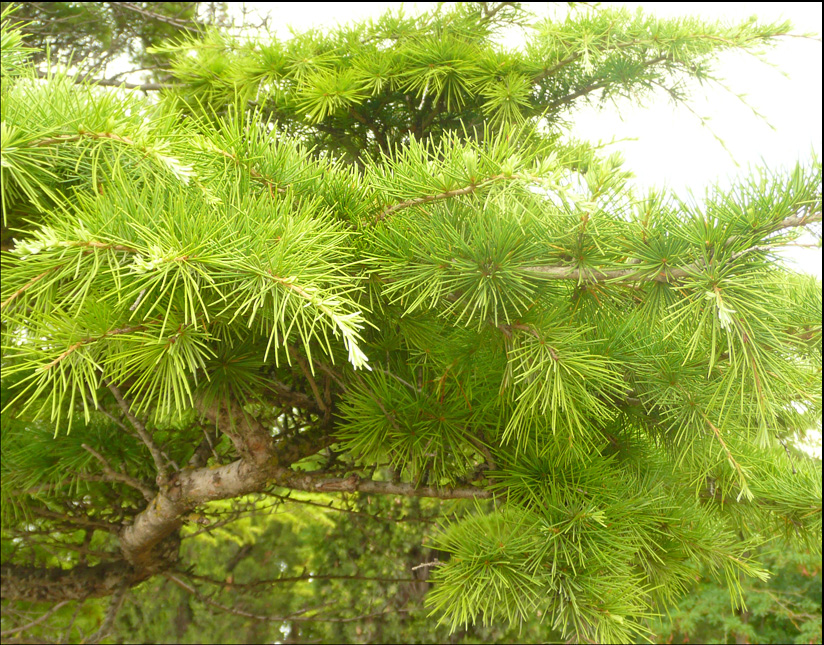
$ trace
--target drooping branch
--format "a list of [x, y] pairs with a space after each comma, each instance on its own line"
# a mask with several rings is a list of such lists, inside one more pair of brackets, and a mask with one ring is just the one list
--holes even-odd
[[219, 603], [199, 593], [195, 587], [186, 583], [176, 575], [168, 573], [166, 575], [167, 579], [205, 603], [223, 611], [231, 614], [262, 621], [279, 622], [300, 620], [300, 615], [312, 611], [323, 608], [331, 603], [325, 603], [321, 606], [302, 609], [284, 617], [267, 616], [259, 614], [255, 614]]
[[[96, 529], [112, 533], [116, 533], [120, 525], [113, 522], [110, 522], [99, 519], [93, 519], [87, 516], [78, 514], [74, 515], [70, 515], [58, 512], [42, 507], [32, 507], [31, 512], [36, 515], [43, 517], [49, 518], [66, 527], [75, 530], [79, 527], [90, 529]], [[86, 480], [87, 476], [82, 476], [81, 479]]]

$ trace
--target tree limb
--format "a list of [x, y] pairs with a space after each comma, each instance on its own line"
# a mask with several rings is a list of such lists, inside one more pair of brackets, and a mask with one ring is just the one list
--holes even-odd
[[310, 492], [358, 492], [372, 494], [381, 494], [444, 499], [484, 499], [492, 497], [492, 491], [472, 486], [458, 487], [454, 488], [418, 487], [410, 483], [379, 481], [364, 479], [354, 475], [344, 478], [329, 477], [320, 472], [300, 472], [289, 469], [279, 469], [270, 480], [271, 483], [281, 487]]
[[144, 498], [149, 502], [154, 496], [154, 492], [138, 480], [128, 475], [119, 472], [113, 469], [102, 455], [83, 442], [80, 446], [87, 451], [101, 463], [104, 472], [108, 479], [112, 481], [118, 481], [127, 485], [140, 491]]
[[331, 504], [322, 504], [306, 499], [301, 499], [285, 495], [280, 495], [273, 493], [266, 493], [270, 496], [289, 503], [295, 503], [313, 506], [326, 510], [339, 512], [368, 518], [376, 521], [396, 523], [409, 522], [424, 523], [431, 524], [435, 520], [422, 517], [412, 517], [410, 516], [401, 518], [387, 517], [335, 506]]
[[[276, 578], [255, 581], [250, 583], [243, 583], [231, 582], [232, 588], [247, 590], [268, 586], [280, 584], [287, 584], [305, 581], [320, 580], [345, 580], [387, 582], [391, 583], [396, 582], [419, 582], [418, 578], [392, 578], [376, 576], [350, 575], [303, 575], [299, 576], [287, 576]], [[177, 572], [189, 579], [199, 581], [218, 586], [222, 586], [227, 583], [222, 580], [218, 580], [199, 575], [192, 574], [187, 572]]]
[[36, 619], [22, 626], [10, 629], [0, 632], [0, 636], [4, 637], [27, 630], [39, 624], [45, 620], [58, 610], [70, 602], [69, 600], [64, 600], [54, 605]]
[[[536, 266], [522, 267], [523, 271], [540, 274], [541, 278], [551, 280], [573, 280], [581, 282], [605, 282], [610, 281], [651, 282], [670, 283], [691, 276], [705, 267], [704, 262], [694, 262], [682, 267], [667, 268], [663, 271], [658, 268], [656, 273], [648, 269], [635, 268], [619, 269], [580, 268], [565, 266]], [[757, 245], [732, 254], [729, 261], [733, 261], [745, 255], [755, 252], [767, 252], [777, 247], [766, 245]], [[802, 218], [793, 217], [783, 221], [791, 220], [802, 222], [779, 227], [799, 226], [814, 221], [820, 221], [820, 214], [817, 219], [808, 218], [805, 222]]]
[[130, 587], [128, 579], [124, 579], [119, 587], [111, 597], [104, 620], [97, 632], [85, 639], [85, 642], [93, 643], [98, 642], [107, 636], [113, 627], [114, 621], [123, 603]]
[[158, 473], [157, 477], [158, 481], [158, 485], [164, 485], [168, 480], [168, 469], [160, 449], [154, 442], [150, 434], [145, 427], [132, 413], [129, 405], [125, 400], [118, 388], [113, 383], [104, 378], [103, 382], [113, 394], [119, 406], [140, 438], [149, 450]]

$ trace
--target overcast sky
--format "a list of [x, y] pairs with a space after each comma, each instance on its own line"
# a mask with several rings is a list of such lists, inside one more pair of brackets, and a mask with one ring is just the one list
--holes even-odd
[[[619, 3], [634, 9], [638, 7], [665, 18], [691, 14], [708, 20], [743, 21], [753, 15], [764, 21], [790, 19], [797, 33], [814, 33], [817, 39], [788, 38], [766, 52], [770, 66], [747, 54], [731, 52], [722, 55], [720, 70], [733, 94], [717, 87], [697, 88], [692, 106], [697, 114], [710, 120], [704, 127], [697, 116], [684, 107], [674, 107], [663, 95], [641, 109], [625, 103], [602, 110], [575, 108], [571, 113], [574, 136], [591, 141], [621, 139], [613, 148], [621, 151], [639, 186], [668, 186], [681, 196], [689, 190], [699, 196], [713, 183], [727, 185], [753, 165], [766, 165], [772, 168], [787, 167], [810, 159], [813, 152], [820, 157], [822, 138], [822, 2], [785, 3], [745, 2], [726, 3], [630, 2]], [[269, 16], [269, 26], [279, 38], [290, 38], [289, 26], [300, 32], [378, 16], [401, 3], [275, 2], [245, 3], [257, 14]], [[821, 276], [821, 249], [792, 249], [798, 268]], [[538, 16], [557, 15], [567, 3], [524, 2]], [[437, 3], [404, 3], [408, 14], [433, 8]], [[746, 102], [766, 118], [757, 117], [735, 94], [746, 94]], [[515, 48], [521, 36], [514, 35], [506, 44]], [[730, 152], [726, 151], [712, 135], [720, 135]]]

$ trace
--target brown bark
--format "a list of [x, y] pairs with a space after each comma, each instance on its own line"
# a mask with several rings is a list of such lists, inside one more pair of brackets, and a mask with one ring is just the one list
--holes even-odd
[[20, 600], [46, 602], [56, 602], [64, 600], [81, 600], [85, 598], [105, 597], [114, 593], [125, 579], [130, 581], [135, 573], [126, 561], [120, 561], [92, 566], [78, 565], [71, 569], [47, 568], [30, 567], [6, 564], [0, 566], [0, 594], [4, 600]]
[[237, 406], [213, 406], [205, 415], [231, 438], [241, 458], [231, 463], [217, 467], [187, 468], [173, 474], [151, 501], [119, 534], [122, 560], [92, 566], [77, 566], [71, 569], [43, 569], [13, 565], [2, 565], [2, 594], [4, 599], [53, 602], [111, 595], [124, 586], [131, 586], [173, 567], [177, 560], [179, 545], [178, 533], [186, 515], [199, 506], [210, 501], [233, 498], [263, 490], [272, 485], [312, 492], [356, 492], [450, 499], [489, 498], [490, 491], [467, 485], [451, 488], [417, 487], [407, 483], [375, 481], [354, 476], [346, 478], [332, 477], [326, 472], [300, 472], [290, 469], [290, 465], [331, 445], [334, 440], [330, 432], [331, 418], [316, 428], [276, 439], [264, 425]]

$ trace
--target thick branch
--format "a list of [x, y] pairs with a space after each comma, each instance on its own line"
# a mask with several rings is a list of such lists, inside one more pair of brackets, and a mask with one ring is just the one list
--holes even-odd
[[774, 229], [776, 231], [788, 228], [803, 226], [812, 223], [822, 221], [822, 212], [816, 213], [806, 213], [798, 215], [790, 216], [778, 223]]
[[79, 565], [70, 569], [30, 567], [7, 564], [0, 565], [0, 593], [4, 600], [23, 600], [33, 602], [54, 602], [111, 596], [119, 589], [123, 581], [131, 579], [133, 571], [126, 561], [121, 560], [116, 562], [100, 564], [92, 567]]
[[285, 438], [275, 445], [268, 432], [257, 420], [236, 409], [237, 418], [231, 418], [225, 407], [217, 411], [212, 407], [222, 431], [231, 424], [237, 433], [234, 438], [244, 450], [242, 458], [227, 465], [216, 468], [187, 469], [177, 472], [146, 509], [137, 515], [132, 524], [124, 528], [120, 535], [121, 549], [126, 559], [139, 571], [151, 571], [162, 565], [169, 554], [158, 550], [181, 526], [185, 515], [206, 502], [232, 498], [262, 490], [272, 478], [291, 464], [328, 446], [333, 440], [322, 427]]

